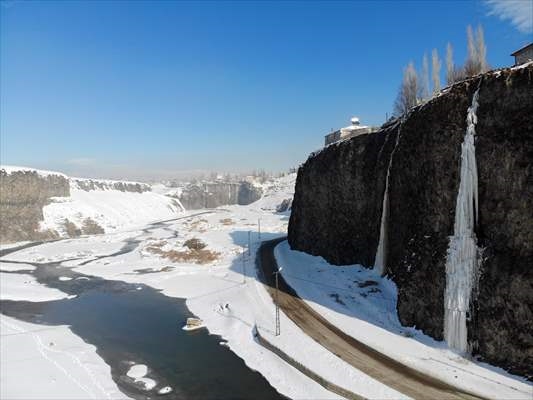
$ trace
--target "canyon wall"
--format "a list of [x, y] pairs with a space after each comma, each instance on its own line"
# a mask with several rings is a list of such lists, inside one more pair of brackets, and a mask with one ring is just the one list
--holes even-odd
[[205, 183], [190, 184], [184, 188], [179, 198], [182, 205], [187, 209], [194, 209], [213, 208], [225, 205], [231, 205], [235, 204], [242, 205], [247, 205], [260, 199], [262, 195], [262, 189], [247, 182], [231, 183], [233, 182], [203, 182]]
[[388, 163], [396, 138], [398, 125], [394, 125], [375, 134], [362, 135], [327, 147], [311, 156], [299, 169], [290, 219], [288, 238], [292, 248], [304, 251], [314, 255], [321, 255], [333, 264], [361, 264], [370, 268], [373, 264], [379, 237], [379, 221]]
[[0, 169], [0, 243], [21, 241], [54, 239], [58, 235], [53, 231], [40, 229], [40, 223], [43, 219], [43, 207], [50, 203], [52, 197], [70, 196], [70, 187], [68, 178], [62, 175], [49, 174], [45, 175], [40, 174], [35, 171], [22, 170], [9, 173], [4, 169]]
[[533, 65], [487, 73], [456, 84], [425, 104], [414, 109], [399, 123], [371, 134], [354, 138], [328, 147], [313, 155], [299, 169], [289, 228], [289, 242], [292, 248], [323, 257], [333, 264], [360, 264], [372, 268], [378, 243], [387, 165], [397, 135], [401, 135], [392, 159], [389, 181], [389, 211], [386, 230], [385, 273], [396, 282], [398, 289], [398, 316], [404, 325], [415, 326], [438, 340], [443, 340], [444, 294], [446, 283], [446, 256], [454, 226], [455, 208], [459, 185], [461, 144], [465, 135], [467, 111], [475, 90], [480, 86], [475, 143], [479, 185], [479, 216], [476, 228], [479, 251], [479, 279], [468, 317], [468, 340], [474, 354], [489, 362], [526, 376], [533, 376], [533, 71]]

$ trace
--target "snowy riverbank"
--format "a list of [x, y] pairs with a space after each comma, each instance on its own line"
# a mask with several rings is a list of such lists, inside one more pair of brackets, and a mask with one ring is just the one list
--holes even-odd
[[0, 314], [0, 398], [5, 399], [38, 399], [47, 398], [71, 400], [76, 399], [124, 399], [129, 398], [121, 392], [111, 377], [110, 368], [96, 352], [96, 348], [85, 342], [71, 331], [67, 326], [46, 326], [27, 323]]

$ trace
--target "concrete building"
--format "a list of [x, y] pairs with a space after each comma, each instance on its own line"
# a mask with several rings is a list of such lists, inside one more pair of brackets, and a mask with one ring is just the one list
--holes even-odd
[[526, 63], [530, 61], [533, 61], [533, 43], [531, 43], [527, 45], [518, 50], [510, 55], [515, 57], [515, 66]]
[[351, 120], [351, 125], [332, 132], [325, 136], [325, 147], [333, 143], [350, 138], [356, 136], [373, 132], [380, 128], [365, 126], [360, 124], [359, 118], [353, 117]]

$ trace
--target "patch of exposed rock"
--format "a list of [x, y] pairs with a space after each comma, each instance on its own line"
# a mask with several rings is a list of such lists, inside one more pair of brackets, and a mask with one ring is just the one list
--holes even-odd
[[54, 231], [40, 231], [40, 222], [44, 220], [42, 210], [45, 205], [50, 203], [52, 197], [64, 197], [70, 195], [70, 186], [67, 178], [60, 175], [42, 175], [34, 171], [21, 170], [7, 173], [4, 169], [0, 169], [0, 243], [23, 241], [44, 240], [53, 239], [59, 236]]
[[140, 193], [144, 192], [151, 191], [151, 186], [147, 184], [132, 182], [112, 181], [102, 180], [84, 179], [70, 178], [71, 182], [76, 188], [87, 191], [96, 190], [117, 190], [123, 192], [129, 192]]
[[231, 205], [235, 204], [242, 205], [248, 205], [260, 199], [262, 195], [262, 189], [247, 182], [232, 183], [230, 182], [203, 182], [201, 183], [190, 184], [183, 189], [179, 197], [181, 204], [187, 209], [192, 209], [213, 208], [225, 205]]

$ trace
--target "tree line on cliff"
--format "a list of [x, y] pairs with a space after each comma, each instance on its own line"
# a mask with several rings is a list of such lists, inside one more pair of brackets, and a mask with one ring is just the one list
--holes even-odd
[[[412, 61], [404, 68], [403, 77], [396, 100], [395, 99], [393, 115], [398, 116], [403, 115], [413, 107], [425, 101], [440, 92], [441, 88], [440, 74], [442, 63], [439, 57], [436, 47], [431, 54], [431, 75], [432, 91], [430, 91], [429, 63], [427, 54], [424, 54], [422, 61], [422, 69], [418, 73]], [[446, 82], [448, 86], [456, 82], [471, 76], [486, 72], [489, 68], [486, 58], [487, 53], [482, 25], [478, 25], [477, 29], [475, 33], [470, 25], [467, 26], [467, 57], [463, 66], [459, 66], [454, 63], [452, 44], [448, 43], [446, 49]]]

